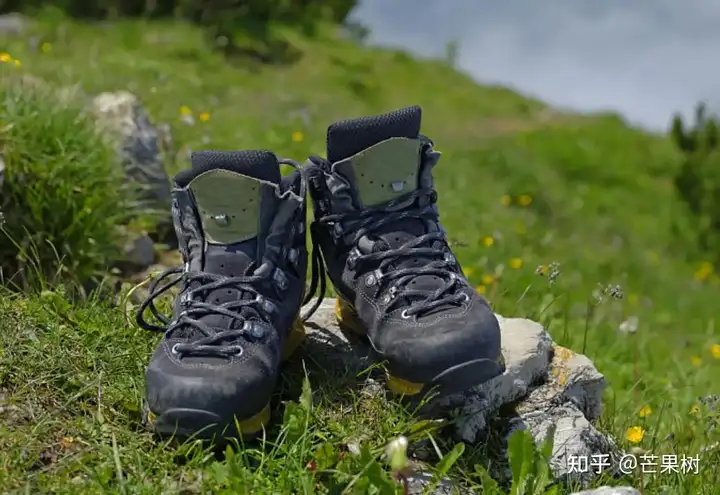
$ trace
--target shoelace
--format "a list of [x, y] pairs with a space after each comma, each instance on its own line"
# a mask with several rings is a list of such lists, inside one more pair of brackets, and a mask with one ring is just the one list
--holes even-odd
[[[251, 264], [244, 276], [231, 277], [203, 272], [188, 272], [181, 266], [170, 268], [162, 272], [150, 284], [148, 297], [141, 305], [136, 314], [136, 322], [143, 329], [165, 333], [165, 338], [170, 338], [177, 332], [183, 329], [192, 333], [199, 332], [203, 337], [187, 342], [174, 344], [172, 353], [187, 355], [228, 357], [241, 355], [244, 351], [239, 341], [243, 338], [260, 339], [266, 334], [266, 326], [271, 326], [269, 314], [275, 310], [274, 304], [260, 294], [258, 287], [268, 283], [268, 276], [253, 275], [255, 264]], [[172, 320], [160, 312], [155, 305], [155, 300], [180, 282], [184, 282], [185, 288], [181, 296], [182, 310], [176, 319]], [[220, 304], [212, 304], [202, 300], [202, 295], [223, 288], [233, 288], [250, 297], [240, 298]], [[240, 328], [222, 330], [209, 326], [198, 318], [210, 315], [221, 315], [243, 324]], [[298, 170], [305, 177], [304, 171], [298, 162], [288, 159], [281, 159], [278, 163], [289, 165]], [[148, 309], [161, 325], [149, 323], [144, 316]], [[160, 283], [174, 274], [182, 274], [164, 285]]]
[[[392, 312], [404, 299], [411, 302], [401, 313], [401, 318], [410, 318], [415, 315], [421, 315], [445, 304], [459, 304], [468, 300], [469, 295], [454, 290], [462, 285], [463, 278], [456, 269], [457, 263], [449, 249], [441, 249], [447, 245], [444, 231], [437, 231], [416, 237], [396, 248], [383, 247], [384, 240], [374, 245], [382, 247], [369, 253], [362, 253], [349, 260], [360, 273], [363, 266], [378, 264], [377, 268], [365, 274], [365, 284], [370, 285], [379, 284], [378, 294], [384, 293], [385, 313]], [[415, 206], [398, 209], [403, 204], [417, 205], [419, 198], [428, 197], [433, 204], [437, 194], [434, 189], [420, 188], [410, 194], [388, 203], [384, 208], [367, 210], [345, 214], [330, 214], [316, 220], [318, 224], [343, 231], [343, 225], [353, 224], [351, 245], [357, 246], [363, 237], [369, 237], [385, 225], [410, 219], [438, 221], [438, 215], [434, 208]], [[304, 317], [304, 321], [315, 312], [323, 300], [327, 286], [324, 263], [319, 247], [316, 230], [311, 228], [312, 244], [312, 263], [310, 288], [303, 304], [307, 304], [319, 288], [319, 297]], [[412, 289], [407, 286], [415, 278], [424, 275], [438, 276], [444, 282], [435, 290]], [[421, 267], [394, 268], [403, 261], [414, 258], [419, 258], [429, 261]]]
[[[219, 345], [223, 342], [237, 342], [241, 337], [260, 338], [265, 334], [265, 328], [255, 323], [270, 324], [268, 306], [272, 304], [256, 290], [257, 285], [267, 281], [267, 277], [252, 275], [237, 277], [231, 277], [201, 272], [183, 272], [183, 267], [174, 267], [164, 271], [152, 282], [149, 288], [150, 295], [140, 306], [136, 318], [138, 325], [147, 330], [165, 332], [166, 338], [171, 338], [176, 331], [182, 329], [200, 332], [203, 337], [188, 343], [178, 343], [173, 348], [173, 352], [179, 354], [227, 357], [241, 355], [244, 350], [240, 344]], [[158, 310], [154, 303], [156, 299], [182, 281], [188, 285], [181, 297], [182, 310], [177, 318], [172, 321]], [[203, 293], [208, 293], [223, 288], [233, 288], [253, 297], [234, 300], [220, 304], [208, 303], [197, 297]], [[203, 322], [198, 318], [212, 314], [221, 315], [243, 323], [241, 328], [219, 331]], [[144, 314], [148, 309], [163, 325], [151, 324], [144, 318]], [[182, 275], [160, 287], [161, 282], [173, 274], [182, 272]]]

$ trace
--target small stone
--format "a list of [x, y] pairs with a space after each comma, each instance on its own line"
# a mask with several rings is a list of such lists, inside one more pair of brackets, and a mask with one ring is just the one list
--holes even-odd
[[144, 269], [152, 265], [155, 260], [155, 255], [154, 242], [146, 235], [141, 235], [141, 236], [128, 240], [125, 245], [124, 250], [124, 257], [126, 261], [132, 264], [135, 268]]
[[603, 486], [595, 489], [578, 492], [574, 492], [570, 495], [640, 495], [639, 491], [631, 487], [623, 486], [625, 487], [615, 487]]
[[127, 91], [101, 93], [93, 98], [91, 106], [99, 128], [116, 148], [121, 159], [126, 177], [142, 189], [141, 199], [146, 201], [148, 208], [160, 215], [164, 224], [170, 222], [170, 180], [161, 159], [160, 146], [169, 139], [164, 128], [159, 132], [135, 95]]
[[359, 456], [361, 453], [360, 445], [358, 443], [354, 442], [349, 442], [346, 446], [348, 450], [352, 455]]
[[7, 13], [9, 14], [0, 15], [0, 35], [10, 35], [14, 36], [22, 34], [26, 31], [28, 24], [27, 19], [19, 13]]
[[433, 482], [433, 475], [425, 472], [412, 472], [405, 477], [407, 488], [406, 494], [411, 495], [473, 495], [473, 492], [458, 486], [449, 479], [445, 478], [438, 481], [432, 492], [429, 492], [428, 489]]

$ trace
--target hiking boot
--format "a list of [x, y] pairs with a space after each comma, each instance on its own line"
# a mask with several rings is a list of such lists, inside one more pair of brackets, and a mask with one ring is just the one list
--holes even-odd
[[386, 362], [388, 374], [387, 386], [393, 392], [419, 398], [435, 387], [441, 396], [460, 392], [504, 373], [499, 325], [486, 300], [470, 286], [448, 244], [445, 231], [440, 224], [432, 171], [440, 156], [430, 140], [420, 135], [421, 111], [420, 107], [409, 107], [388, 114], [339, 122], [330, 126], [327, 133], [327, 159], [310, 157], [306, 169], [314, 213], [311, 231], [314, 246], [311, 293], [320, 285], [320, 301], [325, 290], [324, 267], [337, 292], [336, 313], [341, 326], [366, 335], [377, 356]]
[[[153, 354], [146, 372], [146, 392], [150, 419], [158, 433], [183, 437], [253, 436], [261, 431], [270, 418], [269, 403], [277, 382], [280, 364], [301, 342], [305, 331], [298, 317], [304, 291], [307, 263], [305, 181], [299, 171], [281, 178], [279, 161], [273, 153], [265, 151], [220, 152], [204, 151], [192, 154], [192, 168], [178, 174], [174, 179], [172, 215], [184, 266], [165, 271], [150, 287], [150, 295], [138, 312], [138, 323], [146, 329], [164, 332], [164, 336]], [[175, 299], [172, 320], [158, 313], [152, 300], [178, 283], [180, 292]], [[142, 316], [148, 307], [163, 325], [149, 324]], [[161, 287], [160, 282], [174, 273], [180, 274]]]

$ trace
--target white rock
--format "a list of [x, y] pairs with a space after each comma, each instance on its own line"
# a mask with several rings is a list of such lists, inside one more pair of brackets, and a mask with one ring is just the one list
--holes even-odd
[[0, 34], [5, 35], [19, 35], [26, 31], [28, 24], [27, 18], [18, 13], [7, 13], [9, 14], [0, 15]]
[[456, 424], [457, 434], [466, 442], [475, 443], [485, 431], [488, 418], [496, 413], [501, 406], [514, 402], [527, 394], [532, 386], [542, 380], [547, 373], [552, 351], [552, 341], [546, 330], [539, 324], [530, 320], [517, 318], [506, 318], [496, 315], [501, 328], [502, 350], [506, 365], [506, 373], [470, 391], [447, 398], [441, 402], [441, 406], [447, 408], [460, 408]]
[[603, 486], [595, 489], [572, 493], [571, 495], [640, 495], [639, 491], [631, 487], [615, 487]]
[[124, 247], [124, 260], [132, 264], [134, 268], [144, 269], [153, 264], [155, 260], [155, 252], [153, 239], [146, 235], [141, 235], [127, 240]]
[[148, 201], [148, 206], [162, 214], [169, 222], [170, 200], [170, 181], [162, 163], [160, 148], [162, 135], [155, 127], [136, 96], [127, 91], [101, 93], [94, 97], [91, 103], [91, 108], [96, 118], [98, 128], [108, 137], [117, 150], [122, 162], [126, 176], [143, 190], [143, 199]]
[[436, 483], [432, 492], [428, 491], [433, 483], [433, 478], [432, 474], [424, 472], [414, 472], [407, 476], [407, 495], [474, 495], [474, 493], [455, 484], [450, 480], [446, 478], [440, 480]]

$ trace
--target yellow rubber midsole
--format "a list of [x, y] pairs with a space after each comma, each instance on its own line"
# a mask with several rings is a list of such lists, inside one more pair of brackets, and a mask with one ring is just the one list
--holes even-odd
[[263, 430], [264, 427], [270, 422], [271, 414], [270, 403], [268, 403], [259, 413], [247, 419], [237, 421], [238, 428], [241, 433], [245, 435], [249, 435], [257, 433]]
[[[335, 314], [339, 325], [348, 329], [357, 334], [366, 335], [367, 331], [354, 308], [345, 301], [338, 297], [335, 306]], [[425, 386], [424, 384], [413, 382], [394, 376], [388, 372], [386, 383], [386, 387], [392, 392], [398, 395], [413, 396], [421, 393]]]
[[292, 325], [283, 349], [282, 356], [282, 360], [287, 360], [300, 346], [306, 337], [306, 332], [305, 327], [299, 315], [294, 321]]

